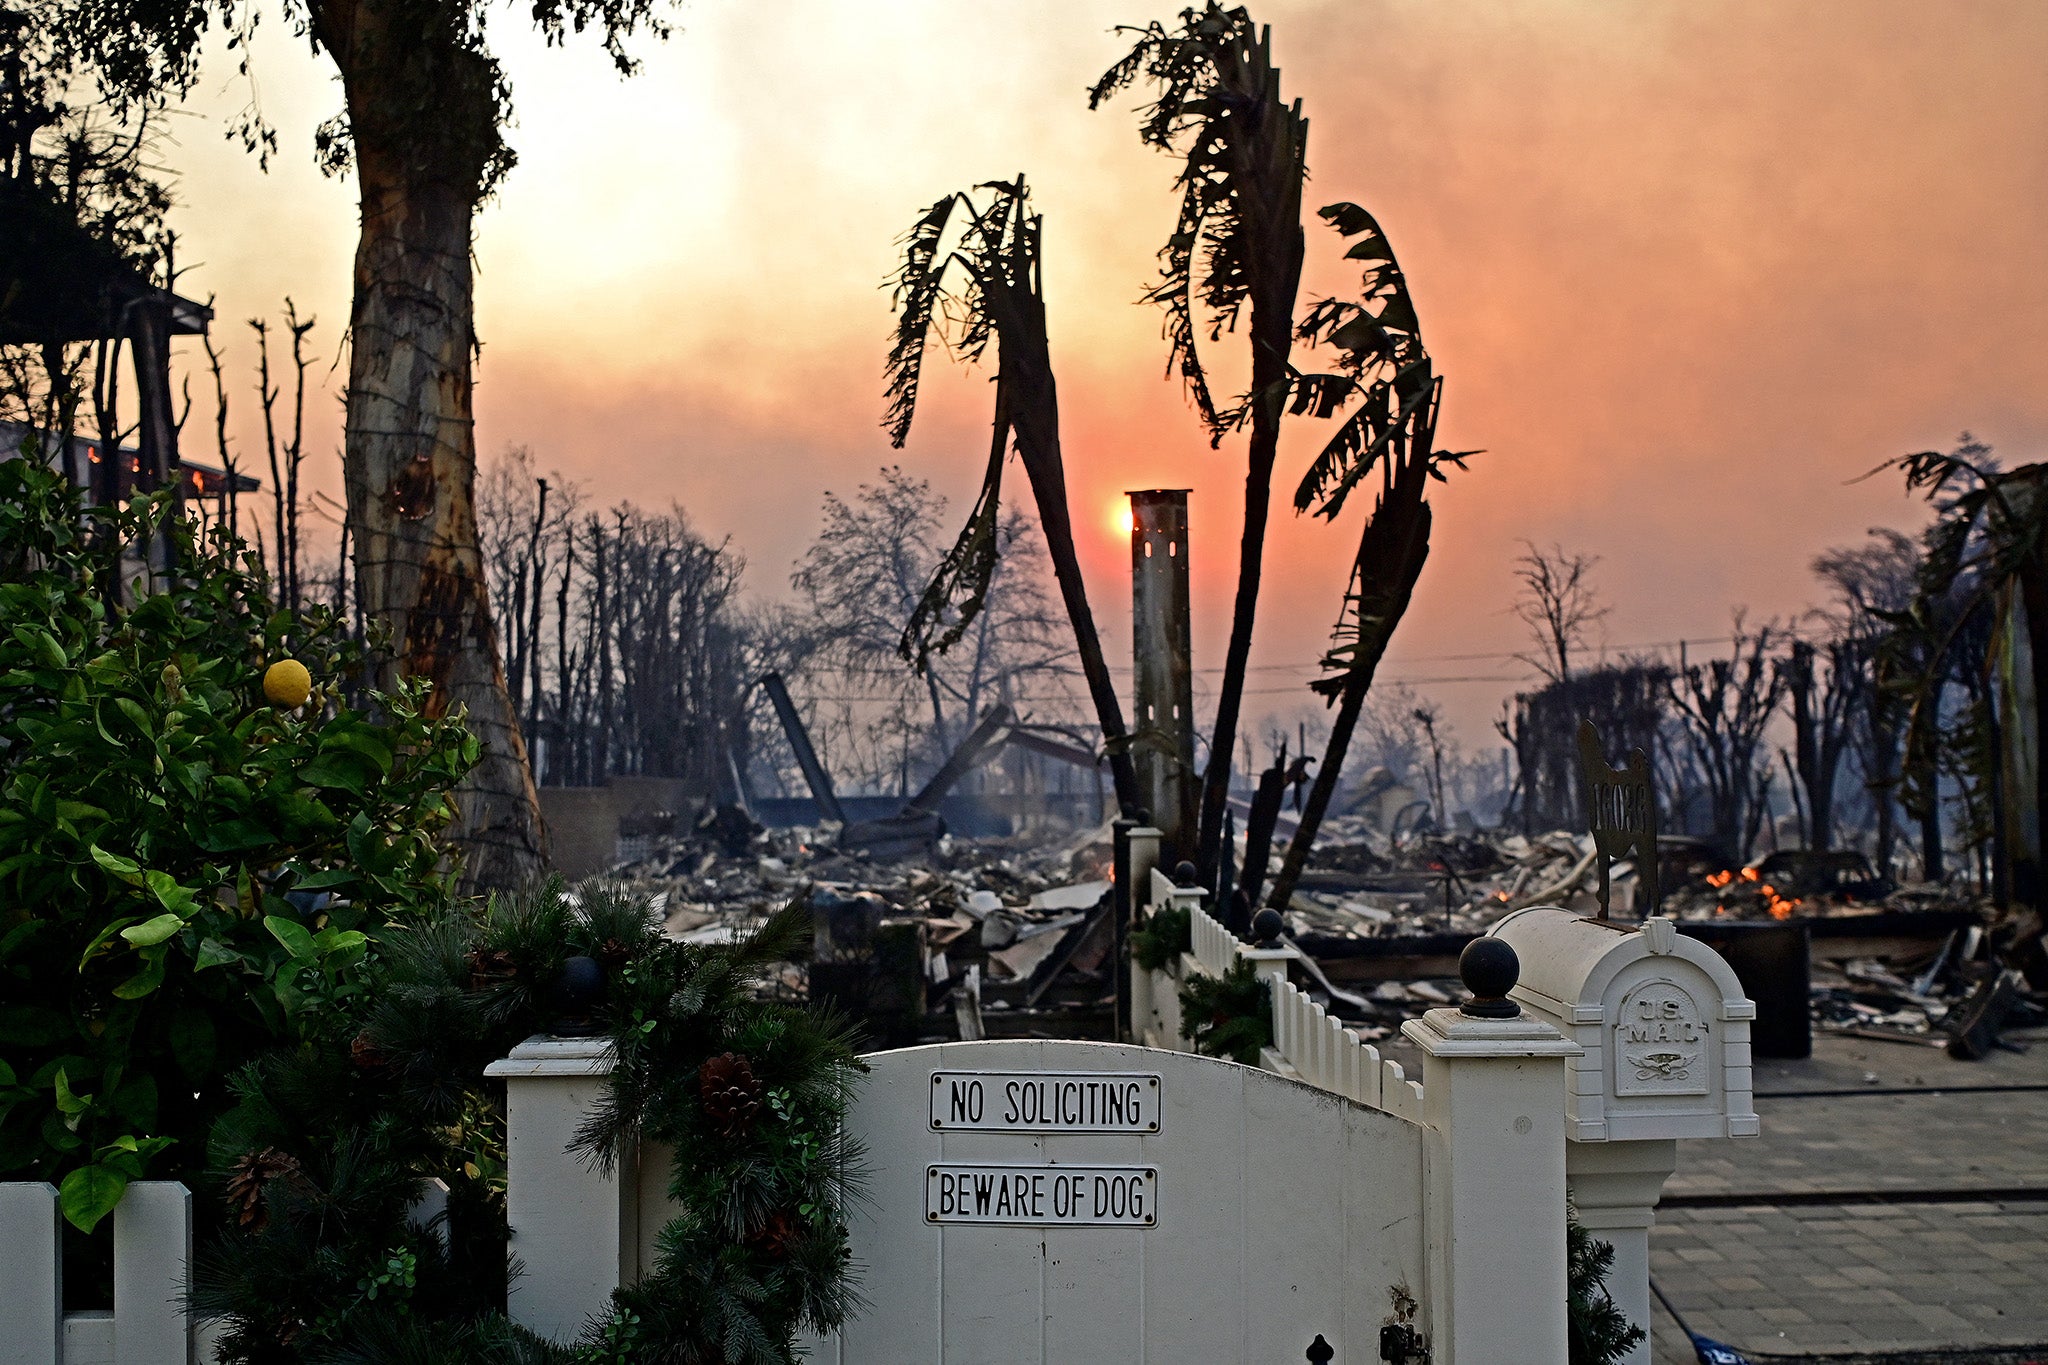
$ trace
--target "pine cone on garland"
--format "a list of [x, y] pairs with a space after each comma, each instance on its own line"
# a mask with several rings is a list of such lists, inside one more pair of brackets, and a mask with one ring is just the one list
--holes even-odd
[[749, 1237], [748, 1242], [752, 1248], [773, 1259], [782, 1259], [786, 1254], [789, 1244], [800, 1230], [799, 1222], [786, 1209], [773, 1213], [764, 1225]]
[[615, 974], [631, 959], [631, 946], [615, 937], [609, 938], [591, 954], [605, 969], [608, 975]]
[[231, 1210], [235, 1211], [237, 1225], [251, 1232], [260, 1232], [267, 1224], [268, 1215], [265, 1200], [267, 1188], [272, 1181], [282, 1179], [296, 1183], [302, 1179], [300, 1162], [288, 1154], [269, 1147], [257, 1151], [245, 1153], [235, 1161], [225, 1187], [225, 1199]]
[[368, 1033], [364, 1032], [357, 1035], [350, 1043], [351, 1062], [361, 1071], [375, 1071], [387, 1065], [388, 1059], [372, 1042]]
[[516, 975], [517, 969], [510, 953], [501, 949], [485, 949], [478, 946], [469, 952], [466, 960], [470, 970], [470, 990], [480, 991], [510, 979]]
[[699, 1074], [700, 1091], [705, 1112], [716, 1130], [727, 1139], [737, 1139], [749, 1131], [760, 1108], [762, 1089], [746, 1056], [728, 1052], [701, 1063]]

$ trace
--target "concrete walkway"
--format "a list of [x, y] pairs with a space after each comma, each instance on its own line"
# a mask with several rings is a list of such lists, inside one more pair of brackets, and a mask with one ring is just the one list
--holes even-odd
[[[1810, 1060], [1758, 1063], [1756, 1086], [1764, 1136], [1751, 1142], [1685, 1142], [1652, 1238], [1653, 1275], [1693, 1329], [1761, 1358], [1855, 1357], [1907, 1351], [1935, 1352], [1934, 1359], [1973, 1360], [1966, 1348], [2048, 1346], [2048, 1037], [2023, 1056], [2001, 1052], [1981, 1063], [1953, 1062], [1936, 1049], [1820, 1034]], [[1652, 1327], [1658, 1365], [1691, 1365], [1696, 1356], [1669, 1316], [1659, 1309]]]

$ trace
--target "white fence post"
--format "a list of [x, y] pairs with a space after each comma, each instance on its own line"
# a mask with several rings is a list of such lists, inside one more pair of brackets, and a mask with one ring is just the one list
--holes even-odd
[[57, 1365], [62, 1337], [61, 1231], [57, 1189], [44, 1182], [0, 1182], [0, 1310], [0, 1365]]
[[1163, 835], [1160, 830], [1147, 826], [1139, 826], [1128, 831], [1125, 837], [1128, 851], [1128, 863], [1132, 880], [1131, 894], [1133, 912], [1154, 907], [1153, 887]]
[[1676, 1168], [1676, 1139], [1618, 1142], [1568, 1142], [1567, 1173], [1578, 1221], [1599, 1239], [1612, 1245], [1616, 1256], [1604, 1284], [1610, 1297], [1631, 1323], [1645, 1328], [1645, 1339], [1622, 1360], [1628, 1365], [1651, 1365], [1652, 1357], [1648, 1334], [1652, 1308], [1649, 1287], [1649, 1236], [1663, 1185]]
[[530, 1038], [484, 1072], [507, 1083], [507, 1203], [512, 1253], [522, 1261], [525, 1271], [511, 1285], [507, 1311], [514, 1322], [557, 1342], [571, 1341], [590, 1319], [607, 1311], [611, 1293], [630, 1279], [639, 1259], [637, 1160], [624, 1157], [608, 1177], [568, 1150], [575, 1133], [599, 1100], [615, 1063], [606, 1039], [542, 1037]]
[[113, 1213], [114, 1267], [114, 1365], [188, 1365], [192, 1358], [192, 1333], [184, 1301], [193, 1246], [192, 1196], [181, 1183], [167, 1181], [131, 1182]]
[[1554, 1028], [1530, 1017], [1484, 1017], [1514, 983], [1514, 968], [1505, 970], [1505, 984], [1482, 977], [1467, 954], [1467, 985], [1479, 999], [1459, 1008], [1436, 1009], [1403, 1025], [1403, 1033], [1426, 1053], [1421, 1101], [1424, 1141], [1432, 1359], [1440, 1365], [1515, 1365], [1564, 1360], [1567, 1354], [1566, 1189], [1563, 1085], [1565, 1059], [1582, 1051]]

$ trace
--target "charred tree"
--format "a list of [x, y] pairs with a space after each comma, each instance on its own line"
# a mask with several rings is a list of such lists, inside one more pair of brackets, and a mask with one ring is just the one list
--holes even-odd
[[1346, 617], [1326, 665], [1342, 671], [1317, 683], [1317, 690], [1338, 704], [1331, 735], [1268, 902], [1274, 908], [1286, 910], [1338, 783], [1346, 753], [1381, 659], [1408, 604], [1428, 554], [1433, 515], [1425, 496], [1433, 467], [1432, 452], [1437, 403], [1433, 392], [1428, 407], [1415, 415], [1413, 430], [1389, 459], [1394, 471], [1363, 534], [1346, 603]]
[[1608, 614], [1589, 578], [1599, 557], [1567, 552], [1554, 544], [1547, 552], [1524, 540], [1525, 553], [1515, 561], [1515, 578], [1521, 586], [1511, 608], [1528, 629], [1535, 647], [1534, 653], [1514, 656], [1532, 666], [1553, 684], [1571, 677], [1573, 656], [1585, 651], [1591, 629]]
[[[1012, 442], [1027, 474], [1122, 810], [1138, 809], [1140, 797], [1120, 703], [1111, 679], [1080, 569], [1065, 484], [1056, 387], [1050, 357], [1041, 268], [1042, 218], [1030, 210], [1024, 178], [981, 185], [991, 193], [984, 206], [965, 193], [949, 195], [933, 205], [906, 236], [904, 262], [894, 281], [899, 327], [888, 361], [888, 428], [893, 446], [904, 445], [915, 412], [924, 355], [935, 315], [955, 307], [963, 323], [946, 344], [971, 363], [995, 346], [997, 369], [990, 452], [979, 497], [959, 538], [944, 556], [902, 634], [901, 655], [919, 670], [960, 640], [986, 600], [1000, 552], [999, 537], [1002, 471]], [[964, 222], [956, 244], [944, 251], [956, 212]], [[947, 284], [956, 267], [966, 283], [956, 295]]]
[[[1178, 30], [1155, 23], [1138, 30], [1134, 50], [1104, 75], [1090, 92], [1091, 109], [1142, 77], [1159, 93], [1143, 113], [1142, 142], [1182, 157], [1180, 212], [1173, 232], [1160, 254], [1160, 277], [1144, 297], [1164, 310], [1170, 369], [1177, 369], [1215, 447], [1234, 430], [1248, 428], [1246, 477], [1238, 578], [1207, 768], [1203, 772], [1196, 857], [1207, 881], [1214, 879], [1259, 594], [1279, 435], [1292, 390], [1296, 303], [1306, 246], [1301, 220], [1308, 126], [1299, 102], [1285, 102], [1271, 54], [1270, 30], [1257, 27], [1246, 9], [1209, 1], [1203, 11], [1185, 10]], [[1250, 389], [1232, 404], [1216, 403], [1197, 341], [1198, 329], [1217, 342], [1249, 306]]]
[[1722, 847], [1741, 861], [1749, 859], [1763, 817], [1772, 764], [1764, 734], [1782, 698], [1786, 680], [1770, 656], [1778, 632], [1769, 624], [1750, 634], [1737, 619], [1730, 657], [1692, 662], [1681, 645], [1681, 661], [1669, 687], [1672, 704], [1683, 725], [1683, 744], [1701, 773], [1713, 832]]
[[1795, 640], [1781, 666], [1794, 729], [1793, 768], [1799, 787], [1803, 789], [1807, 847], [1827, 852], [1833, 845], [1836, 777], [1849, 739], [1852, 710], [1867, 703], [1862, 662], [1854, 645], [1847, 641], [1829, 642], [1822, 651], [1809, 642]]

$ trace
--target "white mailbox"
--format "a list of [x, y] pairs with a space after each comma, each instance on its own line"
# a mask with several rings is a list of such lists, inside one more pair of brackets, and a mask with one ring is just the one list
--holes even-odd
[[1554, 907], [1532, 907], [1504, 916], [1489, 932], [1514, 947], [1522, 968], [1511, 998], [1578, 1044], [1584, 1053], [1568, 1062], [1566, 1132], [1578, 1142], [1756, 1136], [1760, 1130], [1752, 1099], [1750, 1028], [1756, 1013], [1731, 968], [1710, 947], [1677, 933], [1673, 920], [1655, 916], [1639, 926], [1585, 918]]
[[[1727, 962], [1701, 942], [1679, 935], [1674, 921], [1659, 916], [1635, 925], [1588, 919], [1554, 907], [1532, 907], [1502, 917], [1490, 933], [1512, 945], [1520, 962], [1520, 979], [1509, 995], [1528, 1014], [1550, 1024], [1582, 1049], [1566, 1063], [1565, 1121], [1567, 1182], [1579, 1222], [1615, 1250], [1607, 1291], [1628, 1320], [1648, 1330], [1651, 1320], [1648, 1237], [1663, 1184], [1676, 1167], [1678, 1139], [1756, 1137], [1760, 1126], [1753, 1104], [1749, 1031], [1756, 1011]], [[1652, 1365], [1648, 1336], [1621, 1359], [1624, 1365]]]

